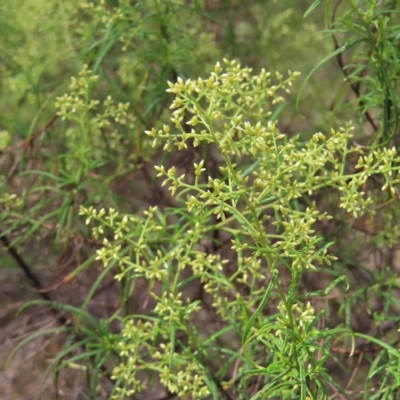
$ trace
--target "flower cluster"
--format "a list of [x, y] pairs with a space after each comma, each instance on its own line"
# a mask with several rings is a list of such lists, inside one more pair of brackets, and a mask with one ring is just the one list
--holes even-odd
[[55, 105], [58, 110], [58, 115], [63, 119], [74, 119], [75, 114], [85, 113], [96, 108], [99, 103], [99, 100], [88, 99], [88, 96], [90, 85], [98, 80], [99, 76], [91, 74], [93, 73], [85, 64], [80, 72], [79, 71], [78, 77], [71, 77], [71, 82], [69, 86], [69, 92], [57, 98]]

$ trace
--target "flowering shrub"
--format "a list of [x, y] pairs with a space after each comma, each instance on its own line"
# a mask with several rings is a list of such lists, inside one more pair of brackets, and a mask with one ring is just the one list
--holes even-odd
[[[369, 176], [380, 174], [384, 179], [384, 188], [394, 192], [400, 158], [394, 149], [378, 150], [365, 156], [362, 149], [351, 145], [352, 125], [324, 134], [316, 132], [307, 143], [280, 133], [273, 116], [274, 104], [282, 101], [281, 93], [288, 91], [297, 74], [289, 72], [287, 79], [277, 73], [275, 80], [263, 70], [257, 75], [233, 61], [224, 60], [225, 69], [218, 63], [209, 78], [169, 83], [169, 92], [173, 94], [171, 125], [145, 132], [153, 139], [153, 146], [164, 145], [164, 150], [198, 148], [204, 157], [194, 163], [188, 178], [175, 167], [155, 166], [158, 175], [176, 198], [176, 208], [162, 210], [152, 206], [141, 216], [81, 207], [80, 213], [87, 218], [86, 223], [97, 222], [92, 234], [97, 237], [113, 231], [114, 240], [105, 239], [96, 257], [106, 266], [113, 262], [117, 269], [116, 278], [133, 288], [138, 279], [146, 279], [154, 307], [150, 314], [126, 316], [120, 339], [114, 345], [122, 360], [113, 372], [113, 378], [119, 382], [114, 398], [123, 398], [143, 390], [143, 381], [137, 376], [144, 371], [158, 374], [160, 381], [180, 398], [248, 398], [251, 378], [263, 377], [262, 383], [252, 398], [327, 398], [327, 386], [332, 385], [342, 392], [339, 384], [332, 380], [326, 365], [332, 357], [329, 347], [333, 340], [353, 334], [348, 328], [322, 326], [320, 322], [325, 310], [316, 311], [309, 298], [318, 293], [303, 294], [298, 290], [303, 272], [333, 263], [337, 258], [328, 252], [330, 245], [314, 230], [315, 223], [333, 218], [328, 213], [320, 211], [312, 196], [327, 187], [339, 194], [340, 206], [356, 217], [367, 211], [371, 202], [361, 190]], [[200, 315], [209, 303], [221, 322], [210, 331], [204, 328]], [[218, 176], [211, 175], [208, 168], [211, 149], [218, 154]], [[205, 293], [194, 297], [184, 287], [195, 284]], [[350, 172], [348, 160], [354, 153], [359, 160]], [[324, 289], [327, 294], [346, 277], [341, 277]], [[232, 339], [222, 345], [217, 339], [229, 333]]]
[[[262, 0], [186, 1], [181, 0], [145, 1], [115, 0], [58, 2], [27, 0], [17, 5], [7, 0], [0, 3], [1, 40], [0, 67], [0, 155], [2, 192], [0, 196], [1, 241], [8, 255], [4, 263], [19, 266], [35, 291], [20, 291], [18, 268], [13, 269], [16, 298], [26, 294], [43, 298], [29, 303], [52, 311], [30, 321], [42, 327], [46, 317], [51, 327], [34, 333], [10, 351], [9, 360], [27, 341], [35, 344], [48, 334], [62, 342], [63, 350], [47, 355], [42, 380], [46, 394], [51, 385], [48, 374], [54, 370], [58, 391], [64, 377], [89, 398], [186, 399], [313, 399], [342, 398], [397, 399], [400, 385], [397, 327], [400, 321], [398, 295], [399, 192], [398, 117], [398, 3], [374, 1], [313, 2], [303, 19], [303, 2], [266, 2]], [[21, 361], [17, 371], [25, 382], [25, 372], [40, 371]], [[324, 20], [328, 35], [315, 35]], [[63, 386], [71, 399], [75, 392], [69, 385]], [[293, 66], [300, 72], [277, 73]], [[336, 58], [338, 69], [326, 63]]]

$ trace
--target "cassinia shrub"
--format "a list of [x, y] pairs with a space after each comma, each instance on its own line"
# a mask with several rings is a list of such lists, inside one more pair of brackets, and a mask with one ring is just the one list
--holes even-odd
[[[228, 393], [235, 393], [234, 398], [249, 398], [249, 385], [253, 378], [262, 377], [263, 383], [252, 399], [327, 398], [328, 384], [341, 389], [330, 377], [326, 364], [328, 360], [335, 361], [330, 351], [331, 340], [353, 335], [349, 329], [326, 327], [318, 323], [325, 310], [316, 310], [308, 299], [317, 293], [301, 294], [298, 289], [302, 273], [337, 259], [327, 252], [331, 245], [315, 232], [315, 222], [333, 218], [325, 212], [321, 212], [311, 197], [325, 188], [340, 195], [340, 206], [355, 216], [361, 216], [372, 202], [361, 189], [371, 175], [382, 175], [385, 189], [393, 193], [400, 180], [397, 175], [400, 158], [395, 149], [380, 149], [368, 154], [352, 144], [352, 125], [325, 134], [316, 132], [308, 142], [281, 133], [274, 117], [274, 105], [282, 101], [298, 73], [289, 72], [287, 78], [278, 73], [273, 77], [263, 70], [257, 75], [233, 61], [224, 60], [225, 68], [218, 63], [209, 78], [169, 83], [168, 91], [174, 95], [171, 124], [145, 132], [153, 141], [153, 146], [163, 145], [165, 151], [199, 148], [199, 160], [193, 164], [187, 177], [178, 167], [155, 166], [157, 172], [176, 199], [177, 208], [161, 210], [152, 206], [142, 215], [123, 215], [112, 209], [107, 211], [81, 207], [80, 213], [96, 224], [92, 231], [96, 238], [112, 232], [115, 240], [103, 239], [103, 247], [96, 255], [105, 265], [115, 264], [117, 280], [125, 282], [133, 289], [137, 280], [145, 278], [154, 307], [149, 315], [128, 315], [123, 321], [123, 330], [113, 346], [122, 359], [112, 374], [118, 386], [113, 398], [119, 399], [141, 391], [145, 386], [142, 373], [157, 374], [163, 384], [180, 398], [230, 398]], [[209, 302], [222, 321], [213, 329], [204, 325], [201, 314]], [[206, 158], [211, 151], [218, 154], [218, 174], [212, 176]], [[198, 283], [205, 294], [196, 298], [185, 287]], [[341, 281], [343, 277], [326, 287], [325, 294]], [[218, 251], [209, 251], [213, 243]], [[229, 333], [230, 341], [221, 340]]]

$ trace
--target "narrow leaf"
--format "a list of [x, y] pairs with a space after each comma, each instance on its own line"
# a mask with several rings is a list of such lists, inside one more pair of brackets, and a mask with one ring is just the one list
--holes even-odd
[[246, 342], [250, 329], [254, 323], [254, 322], [258, 317], [261, 313], [268, 301], [275, 287], [275, 283], [278, 277], [278, 273], [279, 272], [275, 271], [273, 273], [270, 281], [263, 298], [260, 304], [255, 312], [248, 321], [246, 325], [245, 326], [242, 341], [243, 345]]
[[325, 0], [315, 0], [314, 2], [307, 10], [304, 14], [303, 17], [304, 19], [315, 9]]

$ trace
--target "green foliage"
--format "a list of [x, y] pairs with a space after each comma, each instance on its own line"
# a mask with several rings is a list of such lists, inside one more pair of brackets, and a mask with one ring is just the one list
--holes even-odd
[[[145, 219], [110, 211], [81, 208], [81, 214], [87, 216], [87, 223], [95, 219], [100, 225], [94, 228], [95, 238], [106, 229], [113, 228], [115, 242], [104, 239], [104, 248], [98, 251], [98, 257], [106, 267], [113, 260], [119, 271], [116, 278], [133, 287], [136, 280], [145, 276], [149, 283], [149, 293], [155, 300], [154, 314], [159, 316], [153, 321], [144, 322], [145, 315], [132, 317], [126, 322], [119, 350], [123, 362], [114, 370], [114, 377], [125, 383], [121, 396], [138, 392], [143, 385], [136, 377], [137, 372], [144, 370], [158, 372], [163, 383], [180, 397], [205, 398], [216, 389], [203, 360], [209, 360], [214, 353], [222, 362], [225, 353], [237, 355], [228, 361], [238, 367], [238, 379], [222, 383], [226, 390], [234, 390], [240, 397], [246, 398], [246, 387], [252, 376], [265, 375], [265, 385], [254, 398], [327, 398], [327, 382], [338, 387], [330, 377], [326, 368], [330, 353], [318, 344], [322, 340], [329, 342], [339, 334], [351, 335], [351, 331], [344, 329], [317, 329], [317, 323], [323, 313], [316, 314], [310, 302], [303, 304], [297, 290], [301, 273], [308, 269], [317, 269], [316, 264], [330, 264], [336, 258], [328, 254], [329, 243], [321, 246], [321, 238], [314, 234], [313, 223], [332, 217], [318, 211], [314, 202], [309, 206], [294, 201], [325, 188], [337, 188], [342, 192], [340, 206], [353, 213], [362, 212], [369, 204], [360, 189], [370, 175], [383, 174], [389, 187], [393, 188], [399, 181], [389, 177], [389, 171], [396, 171], [400, 159], [395, 150], [378, 150], [366, 157], [360, 148], [349, 149], [347, 143], [351, 136], [350, 127], [337, 131], [332, 130], [327, 137], [320, 133], [315, 134], [309, 142], [302, 143], [299, 137], [289, 138], [279, 132], [274, 121], [268, 120], [275, 104], [283, 100], [278, 91], [288, 89], [297, 73], [290, 73], [286, 80], [278, 73], [276, 85], [264, 70], [258, 75], [251, 75], [251, 70], [226, 60], [226, 71], [218, 63], [209, 78], [195, 81], [180, 79], [167, 90], [176, 96], [171, 107], [173, 128], [166, 126], [146, 132], [154, 140], [153, 147], [163, 142], [165, 150], [183, 150], [192, 144], [207, 149], [213, 144], [221, 154], [220, 177], [214, 178], [206, 173], [206, 158], [194, 164], [191, 179], [179, 174], [175, 165], [167, 170], [163, 166], [155, 167], [183, 208], [166, 209], [161, 215], [154, 207], [145, 212]], [[212, 306], [225, 322], [230, 324], [242, 346], [216, 347], [212, 339], [220, 331], [204, 333], [193, 315], [201, 311], [202, 301], [183, 297], [182, 291], [189, 279], [182, 274], [189, 271], [190, 280], [199, 280], [212, 300]], [[202, 241], [211, 239], [214, 230], [227, 234], [233, 245], [230, 257], [224, 260], [200, 250]], [[357, 173], [346, 173], [346, 159], [354, 152], [358, 153]], [[277, 311], [274, 316], [263, 317], [263, 308], [270, 302], [277, 304]], [[290, 287], [285, 291], [281, 273], [286, 269], [290, 274]], [[229, 263], [236, 265], [235, 272], [228, 277], [223, 266]], [[215, 374], [219, 377], [228, 366], [224, 363]], [[168, 224], [174, 215], [180, 216], [178, 223]], [[176, 340], [179, 334], [186, 338], [188, 345]], [[317, 360], [313, 354], [320, 350], [323, 356]]]
[[[333, 7], [331, 2], [327, 2], [325, 11], [328, 31], [333, 37], [335, 52], [330, 55], [335, 56], [345, 77], [345, 88], [349, 88], [356, 97], [354, 102], [361, 115], [370, 126], [374, 134], [370, 140], [370, 144], [376, 144], [380, 143], [386, 146], [391, 142], [397, 143], [397, 134], [399, 110], [398, 102], [399, 44], [399, 28], [396, 17], [399, 12], [399, 4], [395, 1], [359, 1], [347, 0]], [[324, 1], [315, 1], [313, 5], [309, 10], [310, 12]]]
[[[0, 28], [1, 68], [0, 144], [3, 188], [0, 198], [1, 240], [10, 249], [46, 248], [44, 263], [55, 277], [61, 268], [61, 281], [46, 283], [52, 290], [61, 288], [80, 276], [83, 297], [70, 293], [71, 304], [38, 300], [31, 305], [49, 305], [62, 326], [41, 331], [24, 340], [15, 350], [42, 335], [66, 332], [69, 338], [44, 373], [43, 382], [52, 370], [56, 378], [68, 368], [86, 371], [87, 396], [96, 399], [104, 376], [113, 383], [107, 398], [122, 399], [161, 391], [181, 399], [270, 399], [397, 398], [399, 362], [397, 336], [400, 284], [393, 258], [400, 239], [398, 196], [400, 157], [397, 150], [397, 100], [398, 52], [397, 2], [385, 1], [343, 1], [334, 7], [326, 1], [325, 19], [331, 43], [317, 34], [323, 19], [317, 0], [313, 4], [255, 1], [99, 1], [93, 3], [24, 1], [20, 13], [9, 0], [0, 5], [0, 22], [11, 29]], [[103, 290], [108, 275], [115, 277], [115, 288], [106, 292], [113, 311], [96, 309], [94, 297]], [[334, 59], [338, 60], [339, 70], [327, 69], [316, 76], [315, 70]], [[293, 106], [297, 93], [306, 119], [297, 116]], [[72, 322], [60, 319], [58, 312], [70, 314]], [[302, 71], [308, 75], [297, 90]], [[381, 256], [379, 264], [370, 254]]]

